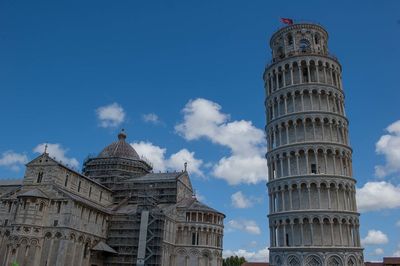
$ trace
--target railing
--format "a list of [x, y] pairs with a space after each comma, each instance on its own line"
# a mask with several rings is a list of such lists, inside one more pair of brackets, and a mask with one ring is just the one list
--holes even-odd
[[272, 65], [276, 63], [287, 59], [292, 57], [299, 56], [307, 55], [314, 56], [322, 56], [331, 58], [336, 61], [338, 61], [338, 57], [333, 54], [328, 52], [328, 53], [316, 52], [312, 51], [303, 52], [299, 51], [290, 51], [292, 52], [288, 52], [288, 53], [285, 57], [281, 58], [275, 58], [268, 60], [270, 61], [266, 63], [266, 67], [264, 68], [267, 68]]

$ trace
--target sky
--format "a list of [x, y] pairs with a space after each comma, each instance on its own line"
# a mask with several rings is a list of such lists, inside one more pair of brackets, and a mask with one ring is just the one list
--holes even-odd
[[102, 1], [21, 1], [1, 0], [0, 5], [0, 179], [23, 178], [26, 163], [43, 152], [44, 143], [48, 143], [50, 153], [69, 166], [81, 169], [84, 158], [97, 154], [114, 140], [122, 127], [127, 131], [128, 140], [139, 153], [152, 162], [156, 171], [181, 171], [186, 160], [198, 199], [226, 214], [224, 244], [224, 255], [240, 254], [251, 260], [267, 260], [269, 237], [267, 217], [268, 207], [266, 188], [267, 168], [263, 158], [266, 148], [263, 130], [265, 125], [264, 94], [262, 74], [271, 57], [268, 45], [270, 36], [281, 27], [280, 17], [319, 23], [330, 33], [329, 51], [338, 57], [343, 67], [343, 81], [346, 98], [346, 113], [350, 121], [350, 138], [353, 151], [353, 173], [357, 181], [358, 206], [361, 213], [361, 236], [366, 260], [380, 260], [384, 256], [400, 255], [400, 92], [398, 84], [400, 49], [400, 1], [284, 1], [190, 1]]

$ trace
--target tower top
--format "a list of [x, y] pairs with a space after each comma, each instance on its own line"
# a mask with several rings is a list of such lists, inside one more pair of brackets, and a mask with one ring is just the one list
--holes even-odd
[[321, 25], [305, 22], [303, 23], [295, 23], [281, 28], [273, 34], [270, 40], [270, 45], [272, 52], [273, 62], [275, 62], [288, 57], [301, 54], [311, 54], [328, 55], [328, 33]]

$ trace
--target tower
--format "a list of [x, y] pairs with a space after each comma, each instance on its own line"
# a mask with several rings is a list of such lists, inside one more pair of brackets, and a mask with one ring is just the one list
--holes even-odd
[[348, 132], [348, 120], [345, 115], [344, 96], [341, 78], [341, 66], [338, 60], [328, 52], [328, 32], [319, 25], [307, 23], [297, 23], [282, 28], [273, 34], [270, 41], [272, 52], [272, 62], [267, 65], [263, 76], [266, 94], [265, 104], [267, 117], [266, 134], [268, 141], [267, 159], [269, 172], [268, 189], [269, 196], [270, 260], [271, 265], [308, 266], [326, 265], [331, 266], [363, 266], [363, 257], [359, 234], [359, 214], [356, 207], [355, 188], [356, 181], [352, 176], [352, 150], [349, 143]]

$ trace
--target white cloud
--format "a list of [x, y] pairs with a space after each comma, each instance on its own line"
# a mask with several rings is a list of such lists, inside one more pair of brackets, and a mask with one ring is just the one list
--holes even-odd
[[229, 122], [229, 115], [225, 114], [221, 112], [221, 106], [214, 102], [204, 99], [199, 98], [188, 102], [182, 111], [184, 115], [183, 122], [175, 126], [175, 130], [188, 141], [204, 138], [216, 144], [229, 148], [231, 152], [231, 156], [221, 158], [217, 164], [213, 167], [213, 175], [218, 178], [226, 180], [229, 184], [234, 185], [242, 183], [253, 184], [266, 180], [267, 170], [267, 165], [263, 155], [265, 151], [265, 141], [263, 131], [253, 126], [251, 122], [243, 120]]
[[399, 219], [396, 223], [396, 226], [399, 227], [400, 227], [400, 221]]
[[[76, 169], [79, 165], [78, 159], [66, 157], [66, 154], [68, 150], [62, 147], [61, 144], [56, 143], [52, 144], [53, 143], [47, 143], [47, 153], [48, 153], [50, 157], [55, 157], [56, 160], [62, 162], [62, 164], [67, 165]], [[38, 145], [32, 150], [37, 153], [42, 153], [44, 152], [46, 143], [43, 143]]]
[[372, 254], [375, 255], [383, 255], [384, 254], [384, 250], [381, 248], [376, 248], [373, 252]]
[[244, 249], [239, 249], [235, 251], [229, 250], [224, 250], [223, 253], [223, 257], [226, 258], [232, 256], [244, 257], [247, 261], [252, 262], [268, 262], [269, 260], [269, 253], [268, 247], [263, 248], [257, 251], [248, 251]]
[[131, 143], [132, 147], [136, 150], [138, 154], [144, 157], [150, 161], [153, 165], [154, 171], [161, 171], [163, 172], [167, 170], [177, 170], [179, 171], [184, 169], [184, 163], [187, 162], [188, 164], [187, 168], [189, 172], [195, 174], [199, 176], [203, 176], [201, 169], [200, 169], [204, 161], [195, 158], [195, 153], [191, 152], [186, 149], [182, 149], [176, 153], [172, 154], [168, 159], [165, 156], [167, 150], [155, 145], [150, 142], [141, 141], [137, 143]]
[[10, 151], [3, 152], [1, 157], [0, 158], [0, 166], [3, 166], [11, 169], [15, 171], [19, 171], [21, 166], [27, 163], [28, 161], [28, 157], [24, 154], [17, 153], [10, 150]]
[[240, 191], [237, 192], [231, 195], [231, 199], [232, 205], [236, 208], [247, 208], [252, 206], [253, 204], [253, 202]]
[[362, 239], [361, 240], [361, 244], [364, 245], [372, 245], [387, 244], [389, 241], [387, 235], [382, 232], [383, 231], [377, 230], [369, 230], [366, 237]]
[[160, 123], [159, 116], [154, 113], [150, 113], [146, 114], [143, 114], [142, 117], [143, 121], [148, 122], [146, 123], [158, 124]]
[[255, 221], [251, 220], [247, 220], [243, 219], [244, 220], [232, 220], [228, 221], [228, 226], [230, 230], [238, 230], [246, 232], [250, 234], [259, 235], [261, 234], [261, 230], [260, 228]]
[[370, 211], [374, 211], [383, 209], [387, 209], [396, 208], [400, 207], [400, 186], [394, 186], [393, 184], [383, 181], [379, 182], [370, 182], [366, 183], [363, 187], [357, 190], [357, 202], [359, 211], [363, 212]]
[[397, 247], [397, 249], [393, 254], [394, 257], [400, 257], [400, 243]]
[[383, 177], [393, 173], [400, 172], [400, 119], [387, 127], [386, 130], [389, 134], [383, 135], [376, 144], [376, 151], [377, 153], [385, 156], [386, 164], [384, 165], [379, 165], [375, 166], [375, 174], [379, 177]]
[[96, 109], [96, 113], [101, 127], [107, 128], [110, 127], [116, 127], [120, 125], [125, 119], [125, 113], [123, 108], [117, 103], [112, 103], [112, 104], [100, 107]]

